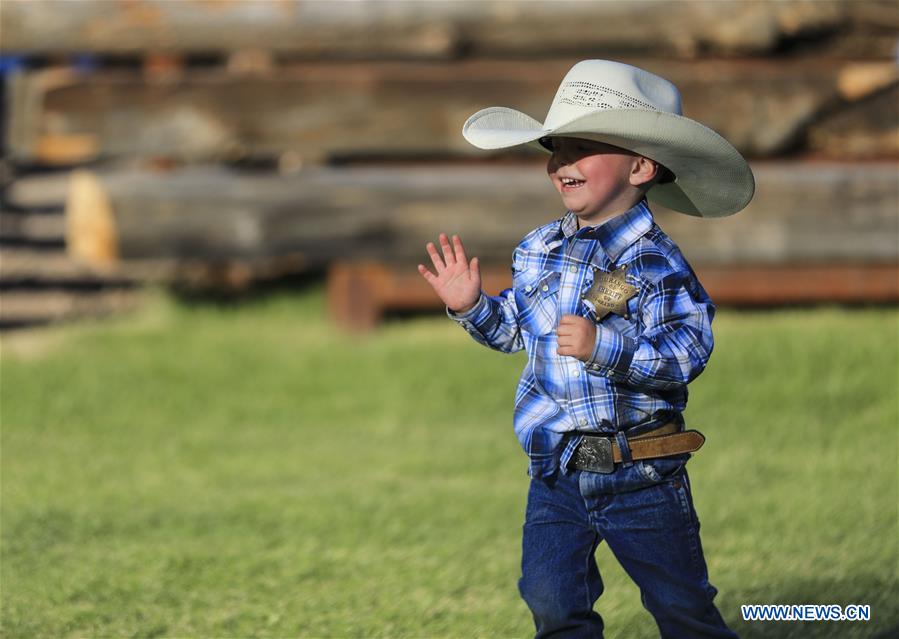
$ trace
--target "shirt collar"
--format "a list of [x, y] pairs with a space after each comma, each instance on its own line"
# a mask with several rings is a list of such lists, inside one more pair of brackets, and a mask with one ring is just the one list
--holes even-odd
[[626, 212], [609, 219], [597, 226], [586, 227], [579, 229], [577, 216], [569, 209], [557, 225], [553, 227], [553, 233], [543, 241], [547, 245], [554, 240], [565, 238], [569, 240], [582, 239], [597, 240], [609, 259], [614, 263], [624, 250], [652, 228], [654, 220], [645, 198], [638, 202]]

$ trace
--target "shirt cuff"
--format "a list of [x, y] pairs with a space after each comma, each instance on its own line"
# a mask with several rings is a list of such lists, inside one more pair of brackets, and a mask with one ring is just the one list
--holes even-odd
[[481, 290], [478, 300], [472, 308], [462, 313], [457, 313], [446, 307], [447, 316], [456, 321], [477, 324], [477, 320], [484, 319], [480, 316], [487, 314], [488, 308], [488, 301], [486, 296]]
[[633, 358], [638, 346], [637, 341], [618, 332], [602, 326], [597, 326], [595, 345], [590, 359], [585, 364], [587, 371], [591, 373], [623, 380], [627, 377]]

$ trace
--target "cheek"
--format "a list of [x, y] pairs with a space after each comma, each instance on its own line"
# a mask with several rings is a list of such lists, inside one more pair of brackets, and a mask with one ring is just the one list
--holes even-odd
[[576, 165], [579, 172], [590, 180], [599, 180], [604, 176], [608, 174], [612, 167], [603, 161], [603, 156], [593, 156], [580, 160]]
[[615, 180], [613, 176], [607, 174], [589, 175], [587, 185], [589, 186], [589, 190], [593, 193], [603, 193], [609, 190], [609, 189]]
[[592, 191], [606, 191], [622, 178], [622, 167], [618, 164], [611, 162], [606, 162], [596, 161], [591, 163], [583, 169], [583, 174], [587, 179]]

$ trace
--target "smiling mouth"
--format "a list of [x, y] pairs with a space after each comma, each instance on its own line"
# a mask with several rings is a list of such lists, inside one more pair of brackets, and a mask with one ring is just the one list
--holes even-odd
[[560, 178], [562, 186], [563, 191], [568, 190], [576, 189], [582, 186], [586, 182], [583, 180], [578, 180], [571, 178]]

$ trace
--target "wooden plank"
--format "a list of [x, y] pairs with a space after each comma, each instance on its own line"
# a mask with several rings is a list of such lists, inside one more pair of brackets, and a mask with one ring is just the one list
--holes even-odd
[[[730, 305], [750, 307], [821, 303], [899, 303], [899, 262], [885, 264], [836, 264], [818, 265], [796, 264], [770, 265], [695, 265], [697, 276], [716, 305]], [[410, 267], [367, 262], [339, 262], [332, 265], [328, 275], [329, 310], [336, 323], [344, 329], [363, 332], [373, 329], [386, 312], [393, 310], [431, 310], [446, 309], [443, 303], [417, 271]], [[511, 285], [511, 274], [507, 268], [491, 267], [482, 270], [482, 288], [488, 295], [496, 295]]]
[[899, 262], [878, 264], [854, 263], [808, 265], [804, 264], [717, 266], [700, 265], [695, 269], [700, 280], [716, 303], [728, 305], [770, 305], [830, 302], [841, 303], [899, 303]]
[[4, 2], [0, 34], [4, 50], [37, 53], [96, 52], [129, 53], [158, 50], [174, 53], [204, 53], [264, 47], [284, 55], [315, 57], [392, 57], [449, 58], [464, 52], [492, 55], [528, 54], [576, 50], [606, 53], [648, 51], [658, 55], [694, 56], [699, 52], [759, 54], [796, 41], [806, 44], [836, 44], [853, 35], [869, 54], [890, 57], [895, 40], [888, 37], [897, 20], [896, 4], [881, 0], [821, 0], [811, 3], [800, 0], [720, 2], [681, 0], [674, 5], [669, 0], [582, 2], [567, 0], [482, 0], [474, 3], [446, 0], [361, 3], [326, 0], [267, 0], [210, 2], [206, 0], [140, 0], [122, 3], [105, 0], [32, 0], [28, 2]]
[[[374, 328], [387, 310], [401, 310], [437, 308], [441, 302], [418, 272], [379, 262], [351, 262], [337, 261], [328, 268], [327, 291], [329, 312], [339, 325], [349, 330], [364, 331]], [[498, 291], [510, 285], [511, 277], [509, 271], [494, 267], [485, 269], [482, 274], [482, 287], [486, 290]]]
[[119, 260], [118, 249], [117, 232], [109, 200], [99, 181], [93, 172], [86, 170], [77, 170], [72, 173], [69, 197], [66, 203], [66, 244], [69, 255], [80, 261], [107, 269]]
[[854, 158], [863, 159], [883, 157], [899, 157], [899, 86], [893, 86], [879, 91], [865, 99], [837, 110], [819, 119], [810, 126], [807, 133], [809, 150], [823, 157], [836, 157], [840, 154]]
[[255, 283], [274, 280], [293, 275], [315, 272], [318, 265], [312, 264], [302, 255], [292, 254], [246, 259], [205, 260], [197, 258], [171, 259], [137, 259], [99, 269], [72, 258], [62, 250], [47, 250], [24, 246], [5, 246], [0, 253], [0, 291], [21, 288], [48, 289], [93, 290], [112, 287], [124, 287], [145, 283], [175, 283], [191, 288], [240, 292]]
[[[515, 245], [532, 229], [559, 218], [565, 211], [540, 164], [515, 166], [473, 167], [450, 165], [306, 170], [293, 177], [246, 174], [211, 168], [162, 173], [114, 172], [98, 174], [98, 184], [106, 191], [117, 234], [116, 249], [126, 262], [132, 259], [252, 260], [287, 255], [300, 256], [308, 267], [350, 257], [415, 265], [424, 258], [424, 243], [435, 240], [440, 232], [460, 234], [470, 253], [488, 264], [507, 264]], [[680, 214], [651, 205], [658, 223], [674, 238], [691, 262], [717, 264], [852, 263], [885, 263], [899, 260], [899, 187], [896, 163], [827, 163], [753, 162], [757, 185], [756, 197], [744, 211], [727, 218], [706, 220]]]
[[62, 214], [38, 214], [3, 212], [0, 216], [0, 238], [4, 241], [22, 244], [32, 243], [39, 244], [53, 244], [62, 246], [64, 242], [65, 222]]
[[101, 153], [99, 146], [99, 141], [94, 134], [62, 134], [46, 133], [36, 139], [32, 157], [40, 162], [49, 165], [72, 165], [98, 157]]
[[[10, 126], [6, 134], [10, 154], [18, 160], [51, 163], [107, 157], [166, 157], [184, 161], [293, 158], [293, 164], [310, 165], [332, 160], [439, 157], [480, 158], [540, 153], [521, 149], [488, 153], [471, 147], [460, 135], [465, 118], [484, 106], [505, 105], [519, 109], [542, 121], [562, 77], [578, 58], [558, 57], [544, 60], [490, 60], [437, 63], [306, 63], [279, 70], [275, 75], [235, 76], [223, 70], [189, 70], [173, 82], [152, 82], [139, 72], [111, 71], [81, 76], [52, 69], [15, 77], [10, 85]], [[642, 66], [673, 81], [681, 89], [685, 114], [719, 132], [749, 157], [765, 157], [803, 150], [807, 129], [820, 118], [835, 116], [860, 99], [854, 132], [871, 137], [899, 129], [894, 116], [875, 107], [867, 114], [864, 98], [899, 83], [899, 70], [889, 61], [860, 69], [858, 62], [803, 58], [780, 60], [715, 60], [687, 61], [623, 57], [622, 61]], [[852, 147], [838, 151], [820, 143], [816, 148], [841, 160], [853, 159]]]
[[0, 281], [6, 284], [17, 282], [40, 280], [58, 282], [82, 282], [101, 283], [107, 278], [108, 272], [71, 259], [63, 250], [42, 250], [25, 247], [4, 247], [0, 254]]
[[4, 291], [0, 300], [0, 328], [18, 327], [34, 324], [43, 324], [68, 319], [103, 316], [133, 310], [140, 306], [141, 292], [135, 289], [114, 289], [89, 292], [81, 291], [51, 290], [20, 290]]
[[7, 188], [1, 205], [7, 204], [20, 209], [31, 210], [39, 209], [44, 210], [57, 208], [61, 213], [69, 192], [71, 172], [67, 170], [55, 170], [51, 172], [38, 172], [17, 176]]
[[896, 179], [898, 164], [894, 162], [844, 164], [832, 162], [814, 162], [804, 163], [772, 162], [752, 164], [757, 184], [755, 196], [749, 206], [738, 214], [725, 218], [706, 220], [660, 210], [657, 220], [679, 245], [691, 262], [715, 264], [751, 264], [893, 262], [899, 258], [899, 183]]

